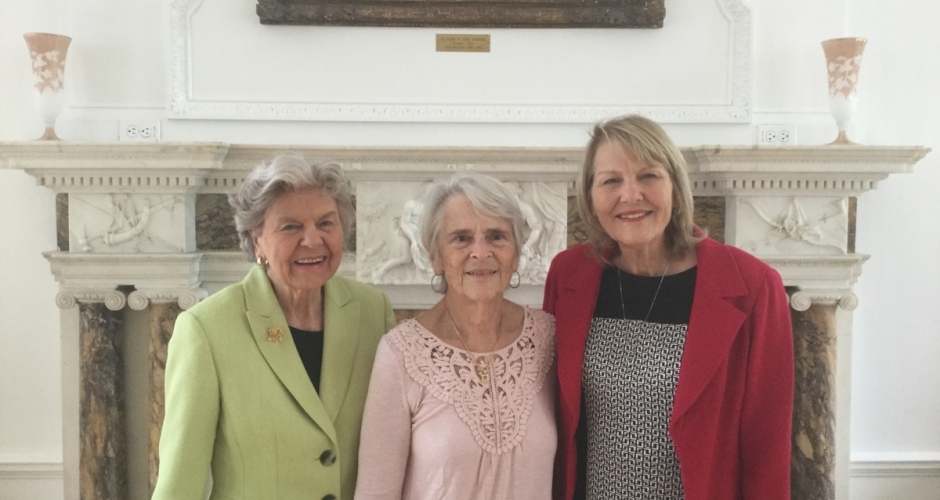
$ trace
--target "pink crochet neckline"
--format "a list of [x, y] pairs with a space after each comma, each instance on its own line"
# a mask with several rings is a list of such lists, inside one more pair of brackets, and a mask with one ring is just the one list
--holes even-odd
[[536, 394], [540, 391], [553, 360], [554, 352], [553, 318], [549, 314], [527, 308], [522, 332], [511, 344], [491, 354], [490, 381], [482, 383], [471, 363], [483, 353], [471, 353], [445, 343], [413, 319], [403, 322], [392, 336], [392, 341], [403, 354], [405, 367], [409, 375], [438, 399], [454, 406], [459, 416], [469, 427], [476, 442], [484, 451], [498, 455], [508, 452], [521, 443], [525, 434], [526, 422], [531, 412]]

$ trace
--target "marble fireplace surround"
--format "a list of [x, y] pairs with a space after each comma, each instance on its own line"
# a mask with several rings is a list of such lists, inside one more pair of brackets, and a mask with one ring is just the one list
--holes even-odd
[[[61, 292], [54, 298], [61, 311], [65, 499], [144, 498], [151, 492], [158, 462], [155, 448], [162, 422], [165, 351], [176, 315], [227, 284], [240, 280], [250, 265], [234, 247], [222, 200], [255, 164], [281, 151], [298, 151], [310, 158], [340, 161], [356, 186], [359, 209], [355, 241], [339, 272], [375, 284], [387, 292], [402, 316], [429, 306], [437, 300], [426, 283], [420, 253], [411, 252], [401, 226], [426, 181], [469, 169], [490, 174], [516, 185], [527, 209], [528, 234], [538, 231], [529, 249], [528, 271], [513, 300], [539, 306], [544, 272], [552, 254], [578, 239], [577, 219], [570, 214], [569, 197], [582, 152], [575, 148], [318, 148], [303, 146], [261, 146], [214, 143], [118, 143], [0, 142], [0, 167], [24, 170], [59, 195], [60, 250], [45, 253]], [[794, 413], [793, 499], [848, 499], [849, 436], [852, 312], [859, 301], [852, 288], [868, 256], [854, 253], [854, 198], [891, 174], [908, 172], [930, 150], [920, 147], [813, 146], [797, 147], [700, 146], [682, 150], [690, 165], [699, 221], [717, 238], [750, 251], [780, 271], [790, 296], [796, 356], [797, 389]]]

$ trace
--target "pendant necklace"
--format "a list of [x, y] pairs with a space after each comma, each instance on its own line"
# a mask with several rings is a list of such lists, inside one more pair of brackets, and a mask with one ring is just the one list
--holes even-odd
[[491, 367], [492, 363], [491, 356], [499, 341], [499, 335], [497, 331], [497, 338], [489, 352], [484, 355], [479, 356], [475, 356], [476, 353], [470, 350], [457, 327], [448, 309], [447, 314], [453, 329], [464, 348], [472, 358], [471, 366], [472, 365], [475, 373], [482, 383], [486, 384], [489, 383], [491, 376]]
[[[670, 264], [668, 261], [665, 267], [646, 316], [644, 319], [645, 323], [649, 318], [654, 306], [665, 277], [668, 271]], [[614, 266], [617, 270], [619, 288], [621, 301], [622, 313], [622, 318], [626, 320], [624, 298], [622, 284], [622, 271], [616, 266]]]

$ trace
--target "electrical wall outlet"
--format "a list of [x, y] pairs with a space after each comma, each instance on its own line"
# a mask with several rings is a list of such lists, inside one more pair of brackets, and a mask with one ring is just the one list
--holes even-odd
[[120, 140], [125, 141], [158, 141], [160, 138], [160, 121], [120, 121]]
[[758, 145], [770, 145], [774, 146], [791, 145], [796, 145], [796, 129], [795, 125], [783, 124], [768, 124], [766, 125], [758, 125], [757, 129], [758, 139], [757, 141]]

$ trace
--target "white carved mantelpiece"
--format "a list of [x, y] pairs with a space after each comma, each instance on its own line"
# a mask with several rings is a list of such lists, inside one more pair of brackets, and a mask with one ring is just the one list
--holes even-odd
[[913, 167], [930, 149], [916, 147], [831, 146], [792, 147], [704, 146], [684, 151], [693, 172], [693, 190], [696, 195], [722, 195], [726, 196], [725, 242], [741, 247], [762, 258], [780, 272], [786, 285], [800, 288], [791, 297], [791, 304], [798, 312], [807, 310], [811, 303], [838, 304], [842, 309], [851, 310], [859, 304], [853, 286], [868, 256], [850, 253], [847, 248], [849, 225], [848, 200], [876, 187], [878, 182], [891, 174], [911, 172]]
[[[67, 309], [79, 302], [104, 302], [109, 309], [120, 310], [126, 303], [136, 310], [145, 309], [150, 301], [164, 302], [178, 301], [181, 307], [189, 308], [208, 294], [199, 286], [198, 269], [200, 254], [195, 253], [195, 194], [211, 171], [220, 169], [229, 146], [217, 143], [122, 143], [119, 147], [94, 143], [40, 142], [2, 143], [0, 154], [4, 167], [22, 169], [36, 178], [38, 184], [69, 196], [69, 252], [49, 252], [45, 254], [60, 285], [56, 304]], [[127, 298], [117, 288], [121, 285], [137, 287]]]
[[[38, 142], [0, 143], [0, 167], [22, 169], [37, 179], [37, 183], [69, 196], [69, 250], [44, 253], [61, 288], [55, 302], [62, 307], [64, 448], [67, 499], [79, 498], [78, 405], [77, 314], [70, 307], [79, 302], [103, 303], [112, 310], [143, 310], [153, 303], [175, 301], [184, 309], [227, 284], [238, 281], [251, 266], [239, 252], [201, 251], [195, 246], [194, 201], [196, 193], [230, 193], [251, 167], [279, 152], [296, 149], [312, 159], [331, 159], [340, 162], [356, 185], [358, 209], [356, 253], [345, 256], [339, 273], [373, 283], [386, 291], [397, 309], [423, 309], [439, 300], [428, 285], [421, 249], [413, 253], [406, 226], [425, 183], [461, 171], [483, 172], [513, 183], [525, 205], [533, 266], [520, 287], [509, 296], [521, 303], [540, 305], [544, 265], [563, 246], [567, 232], [567, 199], [583, 155], [580, 148], [329, 148], [183, 143], [80, 143]], [[749, 250], [779, 271], [790, 292], [795, 322], [813, 323], [823, 343], [812, 359], [797, 359], [798, 390], [801, 365], [831, 358], [823, 380], [812, 380], [826, 390], [796, 396], [825, 399], [826, 415], [810, 415], [824, 426], [818, 430], [797, 428], [794, 438], [795, 455], [802, 452], [819, 471], [794, 470], [795, 474], [816, 474], [821, 486], [804, 498], [848, 499], [848, 442], [852, 312], [861, 299], [852, 290], [867, 256], [852, 253], [848, 245], [850, 228], [849, 199], [875, 187], [890, 174], [908, 172], [930, 150], [920, 147], [821, 146], [776, 148], [704, 146], [683, 149], [689, 164], [695, 196], [724, 197], [724, 241]], [[818, 456], [835, 456], [827, 465]]]

